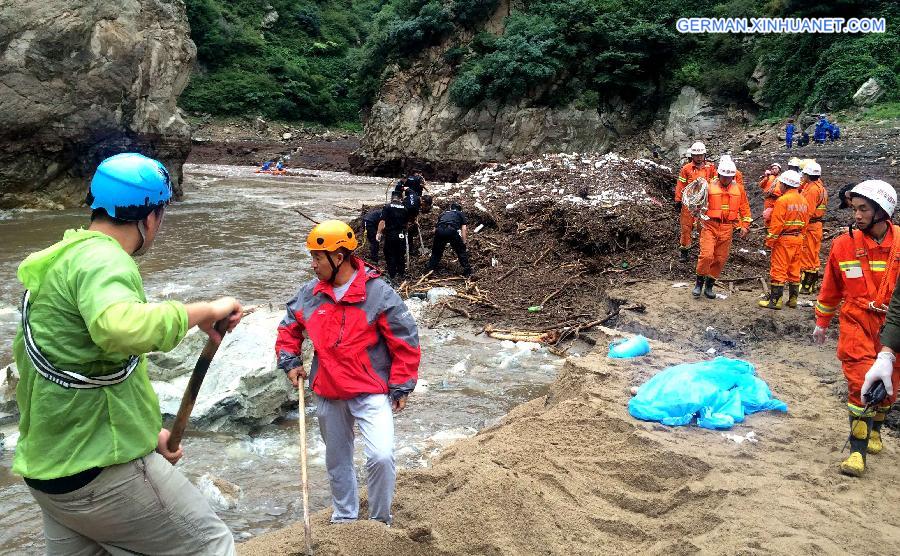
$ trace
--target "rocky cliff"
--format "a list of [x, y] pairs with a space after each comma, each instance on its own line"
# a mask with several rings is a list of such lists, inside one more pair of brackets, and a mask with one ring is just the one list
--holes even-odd
[[[481, 103], [472, 108], [462, 108], [452, 103], [449, 90], [457, 70], [447, 61], [449, 50], [472, 39], [469, 31], [462, 31], [437, 46], [427, 49], [406, 67], [393, 66], [367, 116], [361, 148], [351, 160], [355, 171], [380, 175], [396, 175], [412, 166], [421, 166], [434, 177], [453, 180], [470, 172], [482, 162], [505, 161], [516, 157], [555, 152], [618, 151], [643, 156], [660, 156], [678, 159], [694, 140], [708, 140], [729, 135], [735, 124], [746, 124], [754, 115], [738, 108], [719, 105], [692, 87], [684, 87], [671, 101], [660, 103], [643, 98], [614, 98], [597, 106], [587, 106], [578, 102], [565, 106], [549, 107], [534, 101], [544, 93], [569, 84], [548, 84], [546, 91], [534, 91], [525, 99], [513, 104]], [[498, 36], [503, 34], [504, 17], [509, 14], [509, 1], [502, 1], [483, 29]], [[758, 88], [765, 78], [761, 72], [755, 77]], [[739, 146], [742, 138], [736, 136], [732, 142]]]
[[190, 132], [175, 103], [187, 83], [197, 50], [190, 38], [184, 3], [180, 0], [72, 0], [58, 3], [44, 0], [19, 0], [0, 3], [0, 207], [78, 205], [84, 200], [87, 183], [98, 161], [117, 152], [135, 150], [163, 160], [176, 182], [176, 193], [180, 194], [181, 167], [190, 150]]

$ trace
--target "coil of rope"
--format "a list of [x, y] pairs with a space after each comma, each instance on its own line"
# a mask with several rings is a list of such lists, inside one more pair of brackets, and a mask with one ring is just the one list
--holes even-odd
[[684, 206], [696, 217], [702, 214], [706, 211], [708, 204], [708, 184], [705, 178], [700, 177], [688, 184], [684, 189], [682, 193], [682, 201]]

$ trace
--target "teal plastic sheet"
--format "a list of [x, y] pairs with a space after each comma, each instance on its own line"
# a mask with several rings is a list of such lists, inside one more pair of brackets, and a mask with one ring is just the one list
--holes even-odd
[[683, 364], [668, 368], [656, 375], [638, 389], [637, 394], [629, 401], [629, 411], [632, 416], [642, 420], [655, 421], [672, 426], [688, 425], [695, 419], [700, 427], [711, 429], [729, 429], [736, 423], [743, 422], [746, 415], [766, 410], [787, 411], [787, 404], [774, 398], [767, 384], [756, 376], [754, 365], [742, 360], [719, 357], [715, 360]]

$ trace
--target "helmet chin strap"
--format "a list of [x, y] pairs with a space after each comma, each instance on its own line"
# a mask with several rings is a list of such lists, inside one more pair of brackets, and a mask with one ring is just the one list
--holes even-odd
[[326, 251], [326, 257], [332, 269], [332, 273], [329, 282], [333, 284], [340, 268], [344, 263], [346, 259], [342, 258], [341, 264], [335, 265], [330, 252]]

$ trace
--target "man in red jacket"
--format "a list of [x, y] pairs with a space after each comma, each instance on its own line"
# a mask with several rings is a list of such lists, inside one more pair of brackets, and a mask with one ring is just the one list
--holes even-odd
[[279, 326], [275, 348], [279, 366], [295, 387], [306, 377], [300, 350], [304, 335], [311, 341], [314, 353], [309, 374], [310, 387], [317, 396], [317, 411], [321, 434], [326, 446], [326, 464], [332, 492], [333, 510], [331, 521], [335, 523], [357, 520], [359, 500], [354, 462], [354, 423], [358, 424], [365, 446], [369, 517], [389, 524], [396, 474], [393, 454], [394, 428], [392, 413], [401, 411], [416, 383], [421, 354], [416, 323], [400, 297], [377, 273], [352, 253], [357, 246], [356, 236], [347, 224], [331, 219], [315, 226], [306, 240], [316, 278], [303, 285], [287, 305], [287, 313]]

